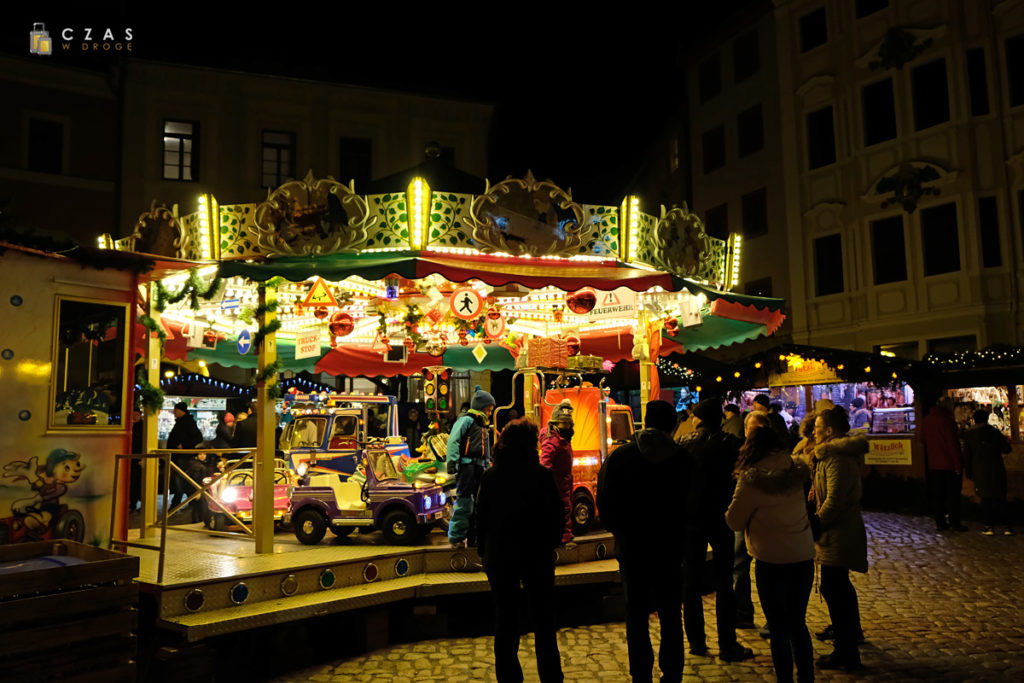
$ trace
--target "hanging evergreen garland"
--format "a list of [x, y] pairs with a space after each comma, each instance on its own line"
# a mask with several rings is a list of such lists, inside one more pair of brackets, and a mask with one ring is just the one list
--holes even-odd
[[152, 317], [148, 315], [142, 315], [138, 318], [138, 322], [143, 325], [145, 329], [151, 333], [155, 333], [160, 340], [161, 348], [163, 348], [167, 336], [166, 332], [160, 324]]
[[198, 311], [200, 306], [199, 299], [210, 301], [218, 292], [222, 283], [222, 279], [218, 274], [210, 283], [208, 287], [204, 285], [198, 273], [197, 268], [191, 268], [189, 272], [189, 277], [178, 292], [171, 293], [161, 283], [157, 281], [155, 307], [158, 311], [163, 312], [169, 304], [176, 304], [188, 296], [190, 308], [194, 311]]
[[162, 389], [149, 383], [146, 379], [141, 379], [136, 395], [136, 401], [148, 412], [152, 414], [159, 410], [163, 404], [165, 393]]

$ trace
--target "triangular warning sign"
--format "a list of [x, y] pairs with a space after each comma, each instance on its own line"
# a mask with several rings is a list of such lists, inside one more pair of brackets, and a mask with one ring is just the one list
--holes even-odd
[[338, 307], [337, 302], [323, 279], [318, 277], [306, 297], [302, 303], [303, 306], [311, 306], [315, 307], [322, 306]]
[[606, 293], [603, 301], [602, 306], [619, 305], [620, 301], [618, 297], [614, 291]]

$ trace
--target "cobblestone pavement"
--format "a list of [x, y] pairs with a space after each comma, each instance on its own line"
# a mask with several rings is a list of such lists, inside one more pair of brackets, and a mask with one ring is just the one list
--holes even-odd
[[[856, 674], [817, 671], [818, 680], [906, 681], [911, 680], [968, 681], [1024, 681], [1024, 590], [1020, 582], [1024, 560], [1024, 536], [982, 536], [978, 524], [969, 533], [937, 532], [929, 518], [867, 512], [870, 569], [867, 575], [854, 574], [867, 644], [861, 650], [866, 669]], [[390, 647], [355, 658], [308, 669], [275, 679], [275, 683], [366, 681], [447, 681], [451, 683], [495, 680], [490, 637], [433, 640]], [[559, 641], [566, 681], [618, 681], [629, 680], [624, 623], [609, 623], [559, 630]], [[754, 649], [755, 659], [729, 665], [714, 659], [686, 655], [685, 680], [728, 681], [774, 680], [768, 644], [753, 630], [738, 631], [739, 642]], [[820, 630], [828, 623], [826, 606], [814, 588], [806, 617], [812, 632]], [[524, 637], [519, 655], [528, 681], [537, 681], [532, 637]], [[710, 649], [714, 651], [713, 596], [704, 599]], [[831, 651], [830, 645], [814, 640], [816, 656]], [[656, 618], [652, 618], [652, 636], [656, 637]], [[757, 623], [764, 623], [758, 606]]]

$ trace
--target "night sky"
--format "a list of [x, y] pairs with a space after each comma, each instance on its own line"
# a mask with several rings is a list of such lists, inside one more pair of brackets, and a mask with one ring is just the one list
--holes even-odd
[[[532, 169], [535, 175], [573, 188], [575, 198], [584, 202], [615, 203], [641, 163], [642, 155], [676, 109], [684, 85], [683, 68], [689, 47], [712, 27], [736, 15], [751, 0], [721, 0], [696, 6], [681, 2], [674, 11], [636, 12], [627, 4], [615, 5], [616, 13], [583, 12], [541, 3], [470, 4], [449, 7], [437, 2], [411, 10], [400, 3], [331, 3], [280, 3], [268, 12], [252, 9], [237, 17], [211, 8], [215, 3], [48, 2], [42, 9], [4, 9], [2, 50], [25, 55], [31, 23], [40, 20], [52, 25], [133, 26], [133, 56], [138, 57], [474, 99], [497, 105], [493, 125], [489, 175], [493, 180]], [[114, 60], [104, 55], [93, 60], [98, 68], [108, 68]], [[162, 16], [141, 13], [145, 9], [160, 11]], [[83, 66], [83, 58], [76, 55], [73, 64]], [[486, 8], [473, 15], [473, 6]]]

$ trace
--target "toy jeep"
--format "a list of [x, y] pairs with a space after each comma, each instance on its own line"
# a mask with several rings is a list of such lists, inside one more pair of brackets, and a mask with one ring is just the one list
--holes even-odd
[[389, 544], [412, 544], [435, 523], [443, 523], [448, 500], [440, 485], [402, 481], [384, 441], [371, 441], [363, 444], [361, 470], [344, 477], [333, 473], [322, 473], [315, 458], [300, 465], [301, 484], [291, 491], [290, 513], [285, 517], [292, 522], [295, 535], [302, 543], [312, 545], [320, 542], [328, 528], [337, 536], [345, 536], [358, 527], [363, 533], [379, 527]]
[[289, 409], [294, 419], [282, 431], [279, 456], [287, 460], [296, 472], [305, 464], [308, 475], [328, 474], [337, 475], [344, 481], [354, 474], [363, 457], [361, 445], [376, 438], [399, 464], [410, 460], [409, 448], [398, 432], [398, 415], [396, 398], [392, 396], [351, 394], [297, 394]]

